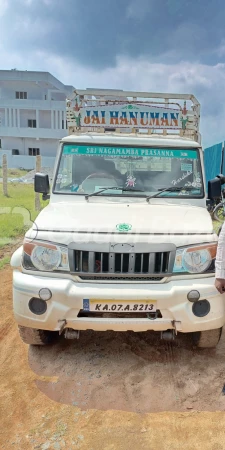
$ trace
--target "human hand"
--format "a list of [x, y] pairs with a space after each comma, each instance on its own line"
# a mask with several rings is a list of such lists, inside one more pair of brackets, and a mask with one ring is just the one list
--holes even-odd
[[215, 286], [219, 293], [221, 294], [225, 293], [225, 279], [223, 279], [217, 278], [215, 281]]

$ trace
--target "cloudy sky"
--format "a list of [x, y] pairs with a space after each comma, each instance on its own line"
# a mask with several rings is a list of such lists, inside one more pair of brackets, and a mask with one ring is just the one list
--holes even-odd
[[202, 132], [204, 145], [210, 145], [225, 139], [225, 0], [219, 0], [4, 0], [0, 0], [0, 50], [1, 60], [0, 69], [41, 70], [50, 72], [64, 83], [73, 85], [78, 88], [97, 87], [172, 92], [187, 92], [195, 94], [202, 104]]

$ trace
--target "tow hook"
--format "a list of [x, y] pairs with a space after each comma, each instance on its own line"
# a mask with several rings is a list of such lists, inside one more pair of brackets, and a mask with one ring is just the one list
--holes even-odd
[[65, 327], [67, 323], [68, 322], [64, 319], [65, 320], [59, 320], [58, 322], [60, 326], [59, 333], [60, 336], [62, 334]]
[[174, 320], [171, 322], [173, 329], [164, 331], [161, 332], [161, 339], [163, 340], [170, 341], [174, 340], [178, 332], [182, 330], [181, 321], [176, 321]]
[[162, 331], [161, 334], [161, 338], [162, 340], [171, 341], [175, 340], [175, 330], [165, 330], [167, 331]]
[[80, 335], [80, 331], [78, 330], [74, 330], [70, 328], [66, 328], [64, 335], [65, 339], [69, 339], [71, 340], [75, 339], [79, 339]]
[[173, 320], [172, 323], [172, 325], [175, 331], [176, 336], [177, 334], [177, 332], [182, 330], [181, 321], [177, 321]]
[[153, 320], [157, 319], [158, 315], [158, 314], [157, 310], [155, 313], [147, 313], [147, 317], [149, 320]]

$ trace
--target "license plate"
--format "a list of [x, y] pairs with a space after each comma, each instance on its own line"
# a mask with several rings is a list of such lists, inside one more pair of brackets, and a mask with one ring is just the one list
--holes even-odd
[[94, 299], [83, 299], [83, 310], [86, 311], [99, 312], [97, 311], [104, 312], [156, 312], [156, 301], [152, 300], [147, 300], [139, 301], [135, 300], [129, 301], [102, 300]]

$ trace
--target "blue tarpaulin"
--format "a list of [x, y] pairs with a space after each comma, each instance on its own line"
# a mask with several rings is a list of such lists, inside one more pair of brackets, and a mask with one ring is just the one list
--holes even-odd
[[[206, 190], [208, 186], [208, 181], [216, 176], [221, 173], [222, 153], [223, 144], [219, 143], [212, 146], [204, 150], [204, 163], [206, 179]], [[225, 173], [225, 165], [224, 168], [223, 173]], [[224, 160], [223, 164], [224, 166], [225, 162]]]
[[[221, 171], [224, 176], [225, 174], [225, 156], [223, 153], [223, 160], [222, 167], [222, 171]], [[225, 147], [225, 142], [224, 144], [224, 149]]]

